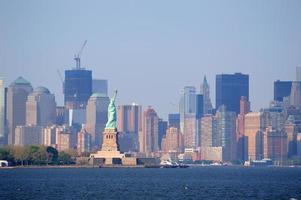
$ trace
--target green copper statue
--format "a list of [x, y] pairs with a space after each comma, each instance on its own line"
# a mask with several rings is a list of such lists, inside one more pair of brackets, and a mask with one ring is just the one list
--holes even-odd
[[116, 127], [116, 111], [115, 100], [117, 95], [117, 91], [116, 89], [114, 95], [110, 100], [110, 102], [108, 108], [108, 120], [106, 124], [106, 128], [113, 129], [117, 128]]

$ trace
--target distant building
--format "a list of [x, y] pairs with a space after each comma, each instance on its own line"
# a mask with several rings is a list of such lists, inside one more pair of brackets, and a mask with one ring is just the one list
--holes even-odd
[[4, 144], [6, 144], [6, 129], [5, 124], [6, 126], [5, 111], [5, 89], [4, 80], [2, 79], [0, 79], [0, 146]]
[[160, 148], [161, 146], [161, 144], [163, 136], [165, 135], [168, 127], [168, 125], [167, 121], [162, 120], [164, 119], [159, 119], [158, 126], [158, 144]]
[[204, 96], [201, 94], [197, 94], [196, 97], [196, 119], [201, 119], [203, 115], [204, 111], [203, 108], [204, 110]]
[[174, 127], [171, 127], [167, 129], [166, 134], [163, 138], [162, 141], [161, 146], [162, 144], [161, 148], [164, 153], [174, 152], [179, 153], [183, 152], [183, 137], [181, 133], [178, 131], [180, 130]]
[[247, 148], [245, 135], [244, 130], [245, 132], [245, 115], [250, 112], [250, 103], [246, 97], [241, 97], [240, 102], [240, 112], [237, 118], [237, 120], [236, 125], [237, 123], [236, 132], [237, 150], [237, 159], [241, 161], [245, 161], [248, 160], [247, 153]]
[[209, 114], [206, 114], [201, 120], [201, 142], [200, 147], [212, 147], [213, 145], [213, 138], [216, 138], [217, 132], [217, 124], [216, 119], [213, 115]]
[[287, 158], [287, 135], [285, 132], [276, 130], [272, 130], [271, 127], [268, 127], [264, 133], [263, 138], [263, 144], [264, 148], [263, 150], [264, 158], [268, 158], [273, 160], [274, 161], [278, 161], [281, 165]]
[[90, 134], [85, 130], [84, 125], [81, 130], [77, 135], [77, 151], [78, 155], [81, 155], [83, 153], [92, 151], [91, 150], [91, 134]]
[[199, 141], [200, 135], [199, 137], [197, 126], [198, 128], [198, 126], [195, 114], [186, 114], [184, 120], [184, 132], [183, 136], [184, 138], [184, 147], [187, 148], [197, 148], [199, 145]]
[[64, 97], [65, 107], [68, 109], [74, 109], [85, 108], [88, 100], [92, 93], [92, 72], [91, 70], [87, 70], [83, 68], [77, 68], [75, 69], [69, 70], [65, 70], [64, 92]]
[[274, 82], [274, 100], [276, 101], [280, 101], [282, 102], [284, 97], [286, 97], [290, 96], [291, 92], [292, 85], [292, 81], [282, 81], [278, 80]]
[[203, 114], [212, 114], [212, 105], [210, 97], [210, 88], [206, 78], [206, 76], [204, 76], [203, 85], [202, 83], [200, 90], [201, 88], [200, 94], [204, 95], [203, 96]]
[[6, 118], [7, 116], [8, 136], [8, 144], [15, 144], [15, 130], [16, 126], [20, 126], [25, 125], [26, 121], [26, 105], [27, 97], [32, 91], [32, 87], [30, 83], [22, 77], [18, 77], [16, 80], [9, 85], [7, 93], [7, 110]]
[[301, 66], [297, 66], [296, 69], [296, 81], [301, 81]]
[[54, 95], [50, 93], [48, 89], [44, 87], [38, 87], [30, 94], [28, 96], [26, 104], [26, 124], [28, 125], [45, 126], [50, 125], [55, 123], [56, 119], [56, 104]]
[[56, 130], [56, 149], [59, 151], [64, 151], [72, 148], [72, 132], [68, 129], [64, 127], [57, 127]]
[[158, 138], [158, 129], [159, 117], [158, 117], [156, 112], [153, 108], [149, 107], [144, 111], [142, 128], [143, 127], [142, 131], [139, 135], [139, 150], [141, 153], [145, 153], [146, 155], [150, 155], [151, 153], [159, 151]]
[[297, 156], [297, 144], [298, 126], [297, 127], [296, 123], [295, 119], [293, 115], [290, 115], [286, 121], [284, 129], [287, 135], [287, 141], [288, 157], [292, 157]]
[[290, 98], [290, 105], [300, 109], [301, 107], [301, 82], [293, 81], [295, 82], [292, 82], [291, 92], [290, 95], [289, 100]]
[[179, 131], [180, 129], [180, 114], [176, 113], [172, 114], [169, 114], [168, 117], [168, 123], [169, 127], [173, 127], [178, 129]]
[[14, 145], [22, 146], [31, 145], [39, 145], [43, 144], [43, 128], [40, 126], [17, 126], [15, 129], [15, 141]]
[[263, 159], [263, 133], [265, 130], [265, 125], [264, 121], [265, 117], [266, 114], [261, 112], [251, 112], [245, 115], [245, 128], [244, 133], [246, 138], [247, 150], [247, 155], [248, 159], [253, 160], [258, 160]]
[[51, 125], [53, 126], [48, 126], [43, 129], [43, 145], [47, 146], [51, 146], [55, 147], [56, 141], [56, 132], [57, 126], [55, 125]]
[[98, 149], [101, 147], [102, 141], [102, 134], [104, 130], [107, 120], [107, 111], [110, 100], [108, 96], [105, 96], [99, 93], [94, 93], [89, 99], [88, 104], [86, 110], [86, 124], [85, 128], [87, 132], [91, 134], [91, 137], [92, 149]]
[[223, 161], [223, 147], [219, 146], [220, 147], [201, 147], [201, 159], [204, 160], [208, 160], [212, 161], [221, 162]]
[[186, 115], [194, 114], [195, 116], [196, 112], [196, 91], [195, 87], [191, 86], [185, 86], [180, 92], [180, 101], [179, 105], [180, 113], [180, 129], [181, 131], [184, 135], [185, 137], [184, 125], [185, 127], [185, 119]]
[[221, 105], [225, 105], [226, 106], [228, 111], [231, 111], [236, 112], [237, 115], [240, 111], [240, 100], [241, 96], [245, 96], [248, 100], [249, 98], [249, 75], [238, 73], [234, 73], [236, 74], [222, 74], [216, 75], [216, 109], [218, 109]]
[[223, 161], [231, 161], [236, 160], [236, 116], [235, 112], [227, 111], [225, 106], [220, 106], [215, 115], [217, 124], [217, 138], [213, 138], [213, 146], [222, 146], [223, 148]]
[[108, 96], [108, 81], [103, 79], [93, 79], [92, 82], [92, 93], [99, 93], [103, 95], [104, 96]]

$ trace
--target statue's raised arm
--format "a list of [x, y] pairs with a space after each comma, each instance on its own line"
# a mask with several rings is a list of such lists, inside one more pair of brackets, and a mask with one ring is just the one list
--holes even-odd
[[108, 120], [106, 124], [106, 128], [112, 129], [116, 129], [116, 120], [117, 116], [116, 111], [115, 101], [117, 94], [117, 90], [115, 90], [115, 92], [113, 96], [110, 100], [110, 103], [108, 107]]

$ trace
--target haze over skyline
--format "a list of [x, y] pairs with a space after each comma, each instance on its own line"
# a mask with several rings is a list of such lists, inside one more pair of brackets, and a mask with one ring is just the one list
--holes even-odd
[[93, 71], [93, 78], [108, 79], [109, 83], [109, 95], [111, 96], [114, 89], [118, 89], [118, 95], [117, 104], [128, 104], [135, 102], [144, 106], [152, 105], [161, 117], [165, 118], [169, 112], [178, 112], [179, 90], [188, 85], [196, 86], [198, 91], [205, 74], [210, 85], [210, 92], [213, 105], [215, 105], [215, 74], [241, 72], [250, 75], [250, 98], [252, 110], [257, 110], [268, 105], [273, 98], [273, 81], [278, 80], [295, 80], [295, 67], [301, 64], [301, 1], [191, 1], [187, 2], [175, 1], [125, 1], [116, 1], [112, 2], [96, 1], [83, 2], [77, 1], [6, 1], [0, 3], [0, 76], [4, 78], [7, 86], [19, 76], [26, 78], [34, 87], [45, 86], [55, 95], [58, 105], [63, 105], [62, 85], [57, 73], [58, 68], [63, 75], [64, 70], [75, 66], [73, 55], [78, 52], [84, 40], [88, 41], [81, 57], [82, 66]]

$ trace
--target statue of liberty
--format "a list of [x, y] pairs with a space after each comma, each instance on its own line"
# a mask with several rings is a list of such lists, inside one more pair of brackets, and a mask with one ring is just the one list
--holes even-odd
[[117, 116], [116, 111], [115, 100], [117, 95], [117, 91], [116, 89], [114, 95], [110, 100], [110, 102], [108, 108], [108, 120], [106, 124], [106, 127], [104, 128], [112, 129], [116, 129], [116, 120]]

